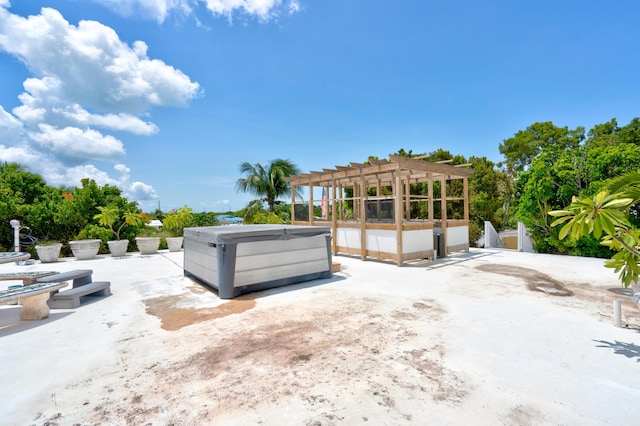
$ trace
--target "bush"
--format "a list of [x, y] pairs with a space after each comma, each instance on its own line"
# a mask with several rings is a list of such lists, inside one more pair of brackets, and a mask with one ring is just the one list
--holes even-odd
[[473, 247], [478, 247], [477, 242], [480, 237], [481, 237], [482, 233], [482, 231], [480, 227], [477, 222], [473, 221], [471, 221], [470, 220], [468, 229], [469, 231], [469, 238], [470, 246]]
[[252, 220], [252, 224], [284, 224], [287, 222], [281, 218], [273, 212], [261, 211], [253, 215]]

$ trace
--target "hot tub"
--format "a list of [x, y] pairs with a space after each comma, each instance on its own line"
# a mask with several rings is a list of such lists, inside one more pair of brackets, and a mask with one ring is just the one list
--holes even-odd
[[331, 236], [330, 227], [318, 226], [272, 225], [243, 225], [239, 226], [219, 226], [188, 228], [184, 230], [184, 274], [194, 277], [217, 290], [221, 298], [229, 299], [245, 293], [321, 278], [328, 278], [332, 277]]

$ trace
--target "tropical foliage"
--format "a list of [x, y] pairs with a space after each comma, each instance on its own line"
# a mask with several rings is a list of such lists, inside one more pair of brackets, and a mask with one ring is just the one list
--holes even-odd
[[129, 203], [125, 211], [121, 211], [119, 207], [115, 205], [103, 206], [96, 206], [100, 213], [94, 215], [94, 219], [97, 219], [99, 224], [109, 228], [117, 240], [121, 240], [121, 232], [129, 226], [138, 229], [144, 226], [147, 221], [147, 216], [137, 210], [135, 203]]
[[[547, 213], [551, 210], [559, 210], [571, 203], [573, 196], [581, 197], [594, 196], [604, 189], [610, 179], [640, 169], [640, 132], [634, 131], [640, 123], [636, 118], [627, 126], [619, 128], [615, 119], [606, 123], [594, 126], [588, 133], [584, 141], [577, 145], [584, 132], [580, 127], [572, 131], [565, 128], [555, 131], [549, 130], [547, 139], [536, 141], [539, 148], [538, 153], [522, 171], [514, 175], [514, 202], [517, 217], [527, 226], [534, 241], [534, 248], [541, 252], [573, 254], [586, 256], [611, 257], [612, 253], [609, 247], [599, 244], [599, 240], [592, 235], [584, 235], [576, 239], [559, 239], [559, 228], [550, 227], [553, 218]], [[511, 151], [506, 157], [511, 159], [519, 157]], [[515, 170], [516, 166], [512, 164], [506, 169]], [[518, 144], [510, 143], [512, 148]], [[572, 143], [566, 142], [568, 137]]]
[[169, 232], [174, 236], [182, 236], [183, 234], [184, 228], [190, 226], [193, 220], [193, 210], [186, 205], [178, 209], [173, 210], [166, 215], [163, 221], [163, 228]]
[[283, 178], [293, 175], [299, 174], [300, 172], [297, 166], [290, 161], [278, 158], [272, 161], [265, 167], [259, 163], [253, 164], [246, 162], [242, 163], [240, 167], [241, 174], [245, 176], [237, 180], [236, 187], [238, 191], [246, 192], [258, 196], [260, 201], [267, 203], [270, 212], [274, 212], [276, 205], [280, 203], [279, 198], [291, 195], [291, 189], [290, 184]]
[[620, 276], [621, 281], [625, 287], [633, 285], [637, 288], [640, 275], [640, 229], [638, 225], [638, 204], [640, 200], [640, 172], [631, 172], [612, 180], [606, 188], [593, 196], [573, 197], [571, 204], [561, 210], [550, 211], [549, 214], [558, 218], [550, 226], [564, 225], [560, 228], [559, 236], [560, 240], [568, 237], [573, 240], [589, 235], [601, 241], [603, 245], [610, 247], [615, 253], [605, 265], [614, 269]]
[[[31, 229], [31, 234], [40, 243], [48, 241], [58, 241], [63, 243], [62, 255], [70, 255], [70, 250], [67, 244], [70, 240], [90, 238], [96, 238], [105, 242], [114, 238], [132, 240], [150, 218], [139, 209], [136, 202], [130, 202], [121, 195], [121, 191], [116, 187], [108, 185], [101, 186], [91, 179], [82, 179], [81, 186], [70, 188], [49, 186], [39, 175], [30, 172], [18, 164], [10, 163], [0, 163], [0, 223], [4, 223], [8, 226], [0, 226], [0, 251], [9, 250], [13, 247], [13, 231], [8, 225], [10, 220], [15, 219]], [[214, 221], [202, 219], [202, 225], [213, 225]], [[32, 247], [23, 247], [24, 250], [31, 251], [32, 256], [37, 256]], [[106, 252], [106, 244], [100, 250]]]

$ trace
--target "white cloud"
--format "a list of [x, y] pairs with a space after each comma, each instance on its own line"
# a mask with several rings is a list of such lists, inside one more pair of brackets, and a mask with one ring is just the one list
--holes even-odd
[[255, 15], [264, 20], [268, 20], [271, 16], [274, 7], [280, 4], [282, 0], [205, 0], [207, 7], [212, 13], [231, 17], [232, 13], [236, 11], [242, 11], [250, 15]]
[[164, 21], [169, 14], [175, 11], [187, 15], [191, 12], [192, 8], [198, 1], [193, 0], [93, 0], [96, 2], [126, 17], [130, 16], [137, 15], [154, 19], [161, 23]]
[[95, 180], [98, 185], [109, 185], [116, 186], [119, 182], [115, 179], [109, 176], [109, 174], [99, 169], [93, 165], [89, 164], [87, 165], [83, 165], [67, 168], [63, 178], [66, 184], [71, 184], [79, 187], [82, 179], [87, 178]]
[[116, 164], [114, 168], [120, 175], [119, 183], [118, 186], [123, 190], [123, 194], [126, 198], [138, 200], [155, 200], [159, 197], [152, 186], [139, 181], [130, 182], [130, 170], [125, 164]]
[[0, 105], [0, 141], [4, 143], [8, 143], [13, 145], [22, 143], [23, 138], [22, 134], [24, 127], [22, 122], [8, 112]]
[[261, 20], [267, 21], [278, 15], [283, 7], [290, 15], [300, 10], [299, 0], [290, 0], [286, 2], [282, 0], [93, 0], [96, 2], [123, 16], [140, 16], [153, 19], [161, 23], [173, 12], [185, 16], [191, 15], [199, 4], [205, 4], [206, 8], [214, 15], [221, 15], [230, 19], [234, 13], [243, 13], [247, 15], [257, 17]]
[[145, 201], [148, 200], [156, 200], [158, 195], [152, 186], [138, 181], [134, 182], [130, 182], [130, 169], [123, 164], [115, 164], [114, 169], [119, 176], [115, 178], [93, 165], [88, 164], [65, 169], [64, 175], [50, 176], [50, 179], [61, 185], [71, 185], [80, 186], [83, 178], [93, 179], [99, 185], [109, 185], [119, 187], [122, 191], [122, 195], [131, 200]]
[[[51, 185], [79, 185], [82, 178], [91, 178], [100, 184], [115, 185], [135, 199], [154, 199], [158, 197], [152, 186], [138, 181], [130, 182], [130, 169], [122, 164], [116, 164], [111, 172], [104, 171], [94, 164], [107, 164], [122, 160], [126, 154], [124, 143], [107, 132], [125, 132], [140, 135], [152, 135], [160, 131], [155, 124], [145, 120], [148, 111], [157, 106], [183, 106], [203, 93], [200, 86], [181, 71], [158, 59], [149, 58], [147, 44], [140, 40], [130, 45], [122, 41], [114, 30], [96, 21], [81, 21], [76, 25], [71, 24], [54, 8], [42, 8], [40, 14], [24, 17], [10, 13], [8, 0], [0, 0], [0, 50], [19, 59], [32, 75], [23, 82], [24, 92], [17, 97], [20, 104], [8, 111], [0, 104], [0, 161], [18, 162], [35, 173], [40, 173]], [[190, 11], [190, 0], [150, 0], [136, 2], [116, 1], [119, 5], [137, 4], [161, 16], [174, 10]]]
[[7, 146], [0, 144], [0, 160], [4, 161], [8, 163], [18, 163], [24, 166], [33, 171], [32, 165], [36, 165], [41, 161], [41, 157], [36, 153], [30, 151], [24, 147], [17, 147]]
[[155, 106], [182, 106], [201, 94], [201, 88], [181, 71], [157, 59], [148, 59], [146, 43], [139, 41], [135, 42], [132, 47], [121, 41], [114, 30], [96, 21], [80, 21], [77, 26], [69, 24], [57, 10], [43, 7], [41, 14], [24, 18], [0, 8], [0, 49], [19, 58], [34, 74], [45, 77], [25, 80], [25, 90], [44, 105], [61, 102], [79, 103], [87, 108], [111, 112], [113, 111], [139, 113]]
[[120, 173], [128, 176], [130, 172], [130, 170], [126, 165], [122, 164], [116, 164], [114, 167], [114, 169]]
[[300, 5], [298, 1], [296, 0], [292, 0], [289, 5], [289, 14], [292, 14], [297, 13], [300, 9]]
[[39, 132], [30, 132], [29, 137], [45, 151], [49, 152], [61, 161], [64, 165], [72, 165], [81, 164], [87, 160], [114, 160], [124, 157], [125, 153], [124, 146], [121, 141], [110, 135], [104, 135], [96, 130], [90, 129], [85, 130], [75, 127], [67, 127], [60, 129], [44, 123], [39, 125]]
[[92, 114], [87, 111], [77, 104], [62, 108], [54, 108], [53, 112], [59, 114], [68, 119], [77, 125], [86, 126], [96, 126], [111, 130], [124, 131], [141, 135], [152, 135], [158, 132], [158, 128], [154, 123], [146, 122], [130, 114], [119, 113], [121, 114]]
[[159, 198], [153, 187], [149, 185], [142, 182], [137, 181], [132, 183], [126, 188], [124, 190], [126, 197], [137, 200], [153, 200]]
[[290, 0], [284, 4], [283, 0], [203, 0], [206, 4], [207, 9], [211, 11], [214, 15], [224, 15], [230, 19], [234, 13], [244, 13], [251, 16], [255, 16], [264, 21], [268, 21], [278, 16], [283, 8], [288, 11], [289, 14], [293, 14], [299, 11], [300, 5], [298, 0]]
[[[148, 57], [148, 45], [141, 40], [130, 44], [122, 41], [116, 31], [100, 22], [84, 20], [72, 25], [54, 8], [42, 8], [39, 14], [25, 17], [10, 13], [10, 1], [0, 0], [0, 51], [18, 59], [32, 75], [23, 82], [24, 92], [18, 96], [19, 104], [6, 109], [0, 104], [0, 161], [18, 162], [35, 173], [40, 173], [51, 185], [79, 185], [82, 178], [90, 178], [102, 185], [107, 184], [118, 186], [128, 198], [139, 200], [154, 200], [159, 197], [152, 186], [140, 181], [131, 181], [131, 169], [120, 163], [126, 154], [124, 143], [108, 132], [124, 132], [139, 135], [153, 135], [160, 131], [148, 118], [148, 112], [159, 106], [184, 106], [203, 93], [201, 87], [184, 73], [159, 59]], [[268, 21], [286, 13], [293, 14], [300, 10], [299, 0], [93, 0], [125, 16], [141, 16], [154, 19], [161, 23], [171, 14], [193, 15], [198, 23], [194, 12], [198, 6], [204, 6], [215, 16], [221, 15], [230, 19], [237, 14]], [[116, 163], [110, 172], [101, 168]], [[231, 188], [234, 182], [226, 182]]]

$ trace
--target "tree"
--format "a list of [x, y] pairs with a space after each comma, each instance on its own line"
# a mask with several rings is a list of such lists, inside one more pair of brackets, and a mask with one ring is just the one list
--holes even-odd
[[[583, 143], [574, 145], [578, 138], [574, 136], [582, 133], [581, 128], [574, 131], [545, 126], [548, 130], [547, 135], [564, 135], [574, 142], [568, 144], [547, 141], [538, 145], [539, 151], [525, 168], [525, 163], [520, 163], [520, 170], [512, 169], [514, 181], [514, 202], [518, 217], [528, 228], [536, 250], [542, 252], [561, 253], [608, 258], [612, 256], [611, 250], [606, 246], [601, 245], [597, 239], [589, 235], [585, 235], [578, 239], [559, 239], [559, 230], [549, 226], [554, 219], [548, 215], [548, 211], [561, 209], [570, 203], [573, 196], [582, 197], [592, 196], [602, 191], [610, 179], [640, 168], [640, 151], [637, 144], [623, 141], [622, 134], [627, 135], [625, 140], [632, 141], [637, 124], [635, 119], [627, 126], [619, 127], [615, 118], [606, 123], [595, 125], [588, 133], [588, 139]], [[536, 123], [528, 128], [536, 127], [541, 135], [541, 127]], [[507, 164], [515, 158], [507, 156]], [[518, 132], [519, 136], [528, 132]]]
[[640, 145], [640, 118], [635, 117], [637, 118], [633, 118], [629, 124], [619, 129], [618, 133], [622, 143], [629, 143], [637, 145]]
[[173, 235], [178, 237], [182, 236], [184, 232], [184, 228], [190, 226], [193, 220], [193, 210], [186, 205], [175, 210], [173, 210], [167, 214], [163, 222], [163, 228], [170, 232]]
[[259, 163], [253, 165], [247, 162], [241, 163], [240, 172], [246, 176], [237, 180], [236, 187], [237, 191], [252, 193], [260, 197], [260, 201], [268, 203], [270, 213], [274, 212], [275, 206], [280, 201], [276, 200], [280, 197], [291, 195], [291, 189], [290, 184], [283, 178], [293, 175], [299, 174], [300, 172], [297, 166], [290, 161], [278, 158], [270, 162], [266, 168]]
[[587, 189], [588, 195], [592, 195], [602, 190], [606, 185], [608, 180], [624, 174], [630, 171], [637, 170], [640, 166], [640, 150], [638, 146], [634, 144], [621, 142], [617, 135], [613, 135], [605, 139], [602, 135], [597, 141], [592, 141], [585, 146], [585, 150], [580, 170], [583, 187]]
[[56, 234], [58, 230], [52, 226], [54, 222], [53, 217], [55, 205], [62, 199], [61, 192], [48, 186], [42, 177], [28, 171], [22, 166], [16, 163], [0, 162], [0, 223], [8, 225], [0, 228], [0, 250], [6, 250], [13, 245], [13, 230], [8, 226], [10, 220], [16, 219], [24, 226], [33, 227], [34, 235], [39, 239], [51, 237], [48, 235], [44, 235], [34, 228], [34, 224], [42, 225], [49, 232]]
[[109, 228], [118, 241], [121, 239], [120, 232], [127, 226], [131, 226], [137, 229], [142, 227], [145, 223], [144, 215], [137, 209], [137, 202], [132, 202], [127, 205], [126, 210], [121, 211], [117, 205], [101, 206], [96, 207], [101, 212], [94, 215], [94, 219], [96, 219], [101, 226], [105, 226]]
[[630, 219], [637, 211], [637, 205], [640, 200], [640, 172], [630, 172], [611, 181], [606, 189], [593, 196], [579, 198], [573, 197], [571, 204], [562, 210], [549, 211], [549, 214], [558, 218], [550, 226], [564, 225], [559, 232], [559, 238], [563, 239], [568, 236], [573, 239], [588, 235], [592, 235], [616, 252], [604, 265], [615, 270], [619, 274], [622, 284], [626, 287], [632, 286], [634, 293], [634, 300], [640, 307], [640, 286], [638, 282], [640, 275], [640, 229], [637, 225], [637, 220]]
[[526, 170], [532, 162], [544, 148], [551, 147], [555, 147], [559, 149], [572, 149], [578, 147], [584, 139], [584, 127], [578, 127], [574, 130], [569, 130], [566, 126], [562, 128], [556, 126], [550, 122], [538, 122], [531, 125], [523, 131], [519, 131], [512, 137], [503, 141], [499, 146], [500, 153], [505, 156], [507, 164], [511, 166], [517, 173]]
[[558, 188], [562, 183], [555, 168], [560, 153], [554, 149], [546, 148], [533, 160], [528, 170], [520, 173], [516, 182], [516, 191], [519, 195], [517, 211], [517, 218], [524, 223], [528, 229], [536, 251], [545, 252], [568, 252], [567, 247], [558, 247], [555, 237], [549, 228], [548, 211], [554, 208], [559, 208], [565, 205], [570, 199], [571, 195], [576, 193], [575, 190], [564, 200], [558, 196]]
[[503, 229], [507, 224], [508, 218], [508, 212], [505, 208], [504, 197], [502, 190], [505, 186], [507, 182], [504, 173], [496, 169], [496, 164], [484, 157], [470, 157], [469, 162], [474, 173], [468, 178], [469, 202], [469, 239], [472, 245], [476, 245], [482, 235], [485, 221], [490, 221], [497, 230]]
[[597, 138], [601, 136], [610, 135], [618, 133], [619, 129], [616, 118], [612, 118], [609, 122], [600, 124], [596, 124], [588, 133], [589, 139]]

